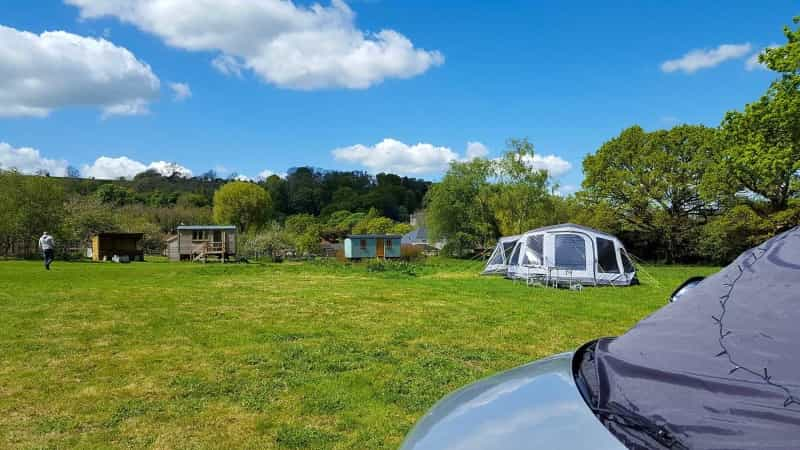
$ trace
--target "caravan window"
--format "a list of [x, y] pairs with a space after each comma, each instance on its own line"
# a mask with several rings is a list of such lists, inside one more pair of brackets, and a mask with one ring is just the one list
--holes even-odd
[[622, 261], [623, 266], [625, 273], [632, 273], [636, 270], [635, 269], [625, 249], [620, 249], [620, 254]]
[[584, 239], [580, 235], [572, 234], [561, 234], [555, 236], [555, 263], [556, 267], [561, 269], [586, 270], [586, 264], [585, 243]]
[[614, 243], [612, 240], [600, 238], [596, 238], [597, 246], [598, 272], [603, 273], [619, 273], [619, 266], [617, 261]]
[[518, 264], [518, 257], [520, 252], [521, 242], [519, 242], [514, 249], [514, 250], [508, 262], [508, 265], [514, 265]]
[[526, 248], [522, 264], [525, 265], [542, 265], [543, 257], [543, 235], [538, 235], [528, 236]]

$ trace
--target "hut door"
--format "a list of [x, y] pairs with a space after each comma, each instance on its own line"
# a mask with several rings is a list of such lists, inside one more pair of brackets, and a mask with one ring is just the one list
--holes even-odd
[[376, 239], [376, 257], [381, 258], [385, 257], [385, 254], [384, 239]]
[[215, 230], [213, 233], [213, 237], [212, 242], [217, 243], [223, 242], [222, 241], [222, 232], [218, 230]]

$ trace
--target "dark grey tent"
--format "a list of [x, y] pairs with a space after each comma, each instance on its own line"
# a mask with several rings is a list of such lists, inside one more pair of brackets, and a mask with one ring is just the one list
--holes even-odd
[[600, 339], [584, 356], [579, 371], [579, 385], [585, 386], [584, 394], [606, 426], [630, 448], [753, 449], [800, 449], [800, 228], [794, 228], [746, 252], [724, 270], [706, 279], [676, 302], [664, 307], [616, 339]]

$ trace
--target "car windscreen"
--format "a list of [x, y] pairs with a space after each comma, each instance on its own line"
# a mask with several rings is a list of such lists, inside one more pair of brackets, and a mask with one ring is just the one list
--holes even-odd
[[668, 304], [616, 339], [599, 339], [577, 357], [576, 381], [588, 404], [608, 429], [630, 448], [717, 448], [734, 449], [757, 448], [785, 449], [800, 448], [800, 303], [800, 228], [794, 228], [743, 254], [729, 266], [688, 291], [682, 301]]

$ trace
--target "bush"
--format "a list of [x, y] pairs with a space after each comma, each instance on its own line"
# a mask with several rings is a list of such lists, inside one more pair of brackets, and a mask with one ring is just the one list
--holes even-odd
[[376, 259], [368, 261], [366, 268], [368, 272], [376, 273], [383, 272], [391, 272], [411, 276], [415, 276], [421, 271], [421, 266], [410, 262], [399, 260], [384, 260]]

